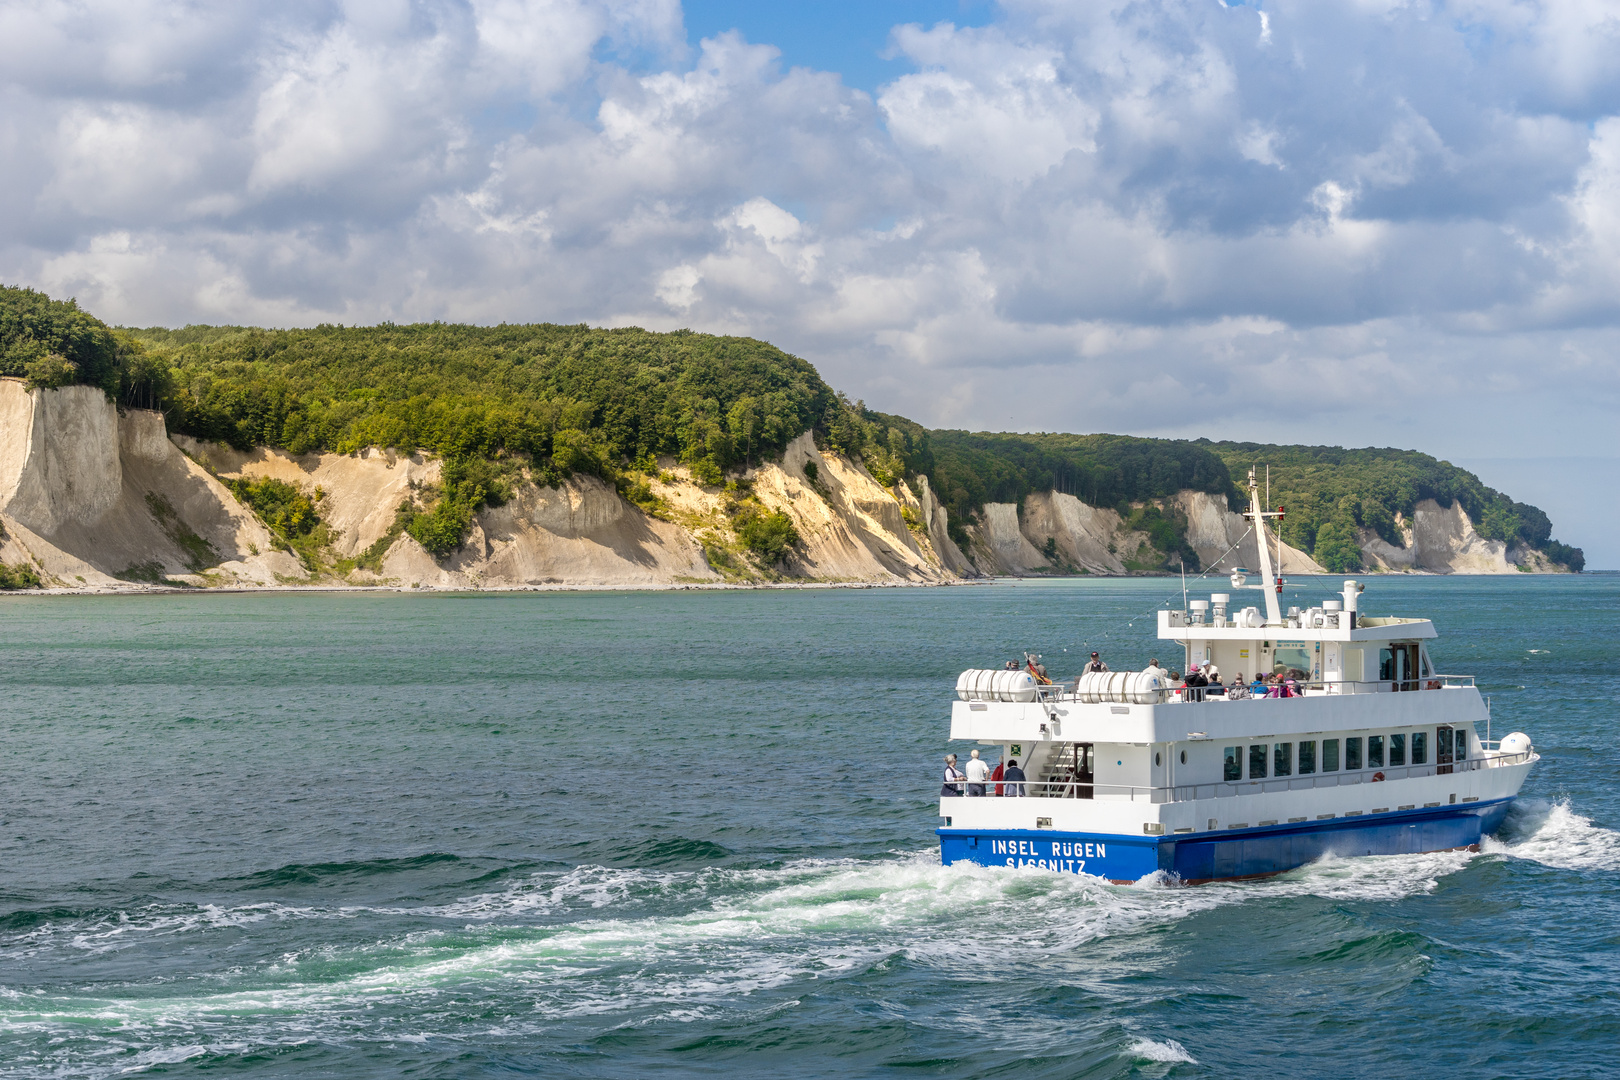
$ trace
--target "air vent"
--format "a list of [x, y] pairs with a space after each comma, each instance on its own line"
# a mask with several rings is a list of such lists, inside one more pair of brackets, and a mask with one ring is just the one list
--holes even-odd
[[1036, 828], [1041, 829], [1048, 829], [1052, 828], [1052, 819], [1049, 817], [1037, 817], [1036, 822]]

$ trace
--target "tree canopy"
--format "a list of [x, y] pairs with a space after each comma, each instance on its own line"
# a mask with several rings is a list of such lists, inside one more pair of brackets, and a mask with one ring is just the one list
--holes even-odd
[[111, 395], [119, 389], [120, 365], [120, 340], [113, 330], [98, 319], [80, 309], [74, 300], [58, 301], [30, 288], [0, 286], [0, 374], [28, 379], [31, 385], [52, 387], [80, 383], [98, 386]]

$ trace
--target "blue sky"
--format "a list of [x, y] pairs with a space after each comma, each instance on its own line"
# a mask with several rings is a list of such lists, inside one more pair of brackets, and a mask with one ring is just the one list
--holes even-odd
[[935, 427], [1076, 431], [1415, 448], [1480, 467], [1518, 499], [1547, 504], [1560, 539], [1587, 547], [1593, 566], [1620, 567], [1620, 454], [1612, 437], [1620, 401], [1620, 20], [1615, 0], [1269, 0], [1261, 7], [1210, 0], [877, 0], [864, 4], [753, 4], [660, 0], [82, 0], [71, 5], [0, 1], [0, 281], [40, 286], [122, 324], [375, 322], [381, 320], [547, 321], [691, 329], [762, 337], [812, 361], [834, 387]]
[[890, 40], [891, 28], [904, 24], [931, 26], [945, 21], [960, 26], [983, 26], [993, 18], [993, 5], [983, 0], [868, 0], [864, 3], [833, 0], [818, 3], [781, 1], [762, 3], [739, 0], [694, 0], [683, 5], [687, 37], [694, 47], [701, 39], [736, 29], [750, 41], [770, 43], [781, 50], [783, 64], [839, 73], [846, 85], [869, 92], [914, 68], [905, 57], [894, 55]]

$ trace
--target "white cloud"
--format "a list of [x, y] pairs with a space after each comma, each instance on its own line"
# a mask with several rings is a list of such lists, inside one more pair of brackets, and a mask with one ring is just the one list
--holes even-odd
[[1447, 0], [1432, 4], [1268, 0], [1266, 4], [1004, 0], [991, 26], [897, 26], [891, 44], [915, 69], [868, 96], [828, 73], [783, 66], [777, 48], [729, 33], [688, 50], [675, 0], [368, 0], [197, 5], [183, 0], [0, 1], [1, 276], [73, 295], [112, 320], [147, 323], [424, 319], [593, 321], [751, 333], [806, 356], [851, 394], [932, 423], [1417, 444], [1447, 455], [1499, 454], [1516, 440], [1572, 455], [1601, 452], [1620, 376], [1620, 20], [1611, 1]]

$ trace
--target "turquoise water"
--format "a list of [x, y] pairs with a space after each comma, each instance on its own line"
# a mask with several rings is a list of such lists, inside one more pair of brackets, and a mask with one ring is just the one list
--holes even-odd
[[1096, 647], [1117, 666], [1140, 666], [1153, 651], [1151, 611], [1174, 587], [1164, 580], [1027, 583], [945, 589], [479, 595], [207, 595], [0, 599], [0, 1077], [104, 1077], [129, 1074], [390, 1077], [734, 1075], [793, 1077], [1452, 1076], [1620, 1076], [1620, 833], [1613, 732], [1620, 706], [1620, 577], [1370, 580], [1364, 611], [1436, 617], [1442, 670], [1475, 673], [1494, 702], [1496, 735], [1523, 728], [1543, 755], [1504, 831], [1485, 851], [1325, 862], [1268, 881], [1187, 888], [1105, 886], [1091, 879], [937, 865], [937, 774], [955, 673], [1037, 649], [1060, 674]]

